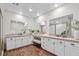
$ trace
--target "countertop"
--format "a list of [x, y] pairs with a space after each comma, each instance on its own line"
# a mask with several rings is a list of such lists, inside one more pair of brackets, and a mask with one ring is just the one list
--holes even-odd
[[19, 34], [7, 34], [6, 33], [5, 38], [16, 37], [21, 37], [30, 36], [32, 34], [25, 34], [19, 35], [21, 34], [17, 35]]
[[79, 43], [79, 40], [71, 37], [70, 38], [64, 37], [58, 37], [54, 35], [44, 34], [39, 33], [41, 34], [27, 34], [19, 35], [15, 34], [17, 35], [9, 34], [5, 35], [5, 38], [16, 37], [20, 37], [31, 36], [35, 36], [48, 38], [53, 39], [66, 41], [74, 42]]
[[43, 37], [53, 39], [62, 40], [66, 41], [75, 42], [79, 43], [79, 40], [74, 38], [61, 37], [54, 36], [54, 35], [42, 34], [33, 34], [33, 36]]

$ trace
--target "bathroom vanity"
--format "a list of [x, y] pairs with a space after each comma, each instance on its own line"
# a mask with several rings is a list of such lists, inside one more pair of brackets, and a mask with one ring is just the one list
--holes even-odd
[[79, 56], [79, 40], [77, 40], [73, 38], [59, 37], [46, 34], [47, 35], [43, 34], [36, 34], [35, 36], [41, 37], [41, 47], [47, 51], [48, 51], [56, 55], [61, 56]]
[[6, 35], [5, 40], [6, 45], [4, 46], [6, 46], [6, 50], [16, 49], [17, 48], [25, 46], [32, 44], [33, 37], [31, 36], [33, 35], [27, 34], [23, 35]]

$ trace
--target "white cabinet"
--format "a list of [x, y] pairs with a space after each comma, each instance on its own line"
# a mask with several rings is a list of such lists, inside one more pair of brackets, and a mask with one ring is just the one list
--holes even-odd
[[69, 42], [65, 41], [65, 56], [79, 56], [79, 43]]
[[13, 38], [7, 38], [6, 41], [7, 44], [6, 45], [7, 50], [13, 49], [16, 48], [15, 45], [15, 39]]
[[58, 55], [63, 56], [64, 54], [64, 41], [61, 40], [57, 40], [55, 43], [55, 54]]
[[42, 40], [41, 44], [42, 48], [54, 54], [59, 55], [64, 55], [64, 41], [60, 40], [53, 39], [47, 38], [42, 38], [41, 42]]
[[54, 53], [55, 49], [55, 42], [56, 40], [48, 38], [42, 38], [41, 41], [41, 47], [46, 50], [52, 53]]
[[33, 40], [32, 36], [25, 36], [23, 37], [15, 37], [11, 38], [10, 36], [10, 38], [6, 38], [6, 49], [8, 50], [21, 47], [24, 46], [26, 46], [32, 44], [32, 40]]
[[65, 41], [57, 39], [53, 39], [42, 37], [41, 40], [41, 47], [46, 50], [56, 55], [63, 56], [79, 56], [79, 43], [75, 42]]

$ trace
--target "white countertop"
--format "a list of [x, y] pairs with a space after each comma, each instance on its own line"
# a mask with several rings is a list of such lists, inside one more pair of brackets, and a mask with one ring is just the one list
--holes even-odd
[[79, 44], [79, 40], [74, 38], [61, 37], [54, 36], [54, 35], [42, 34], [26, 34], [20, 35], [14, 34], [16, 35], [8, 34], [4, 36], [6, 37], [4, 38], [15, 37], [23, 37], [32, 35], [35, 36], [48, 38], [53, 39], [61, 40], [73, 42], [78, 42]]
[[16, 34], [9, 34], [5, 35], [5, 38], [14, 37], [22, 37], [32, 35], [30, 34], [24, 34], [20, 35]]
[[45, 34], [33, 34], [33, 36], [45, 37], [48, 38], [60, 40], [69, 41], [78, 42], [79, 44], [79, 40], [74, 38], [70, 38], [64, 37], [59, 37], [51, 35]]

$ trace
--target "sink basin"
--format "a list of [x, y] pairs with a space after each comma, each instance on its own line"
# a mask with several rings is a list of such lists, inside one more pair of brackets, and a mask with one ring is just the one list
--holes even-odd
[[37, 36], [34, 36], [34, 39], [41, 40], [41, 38]]

